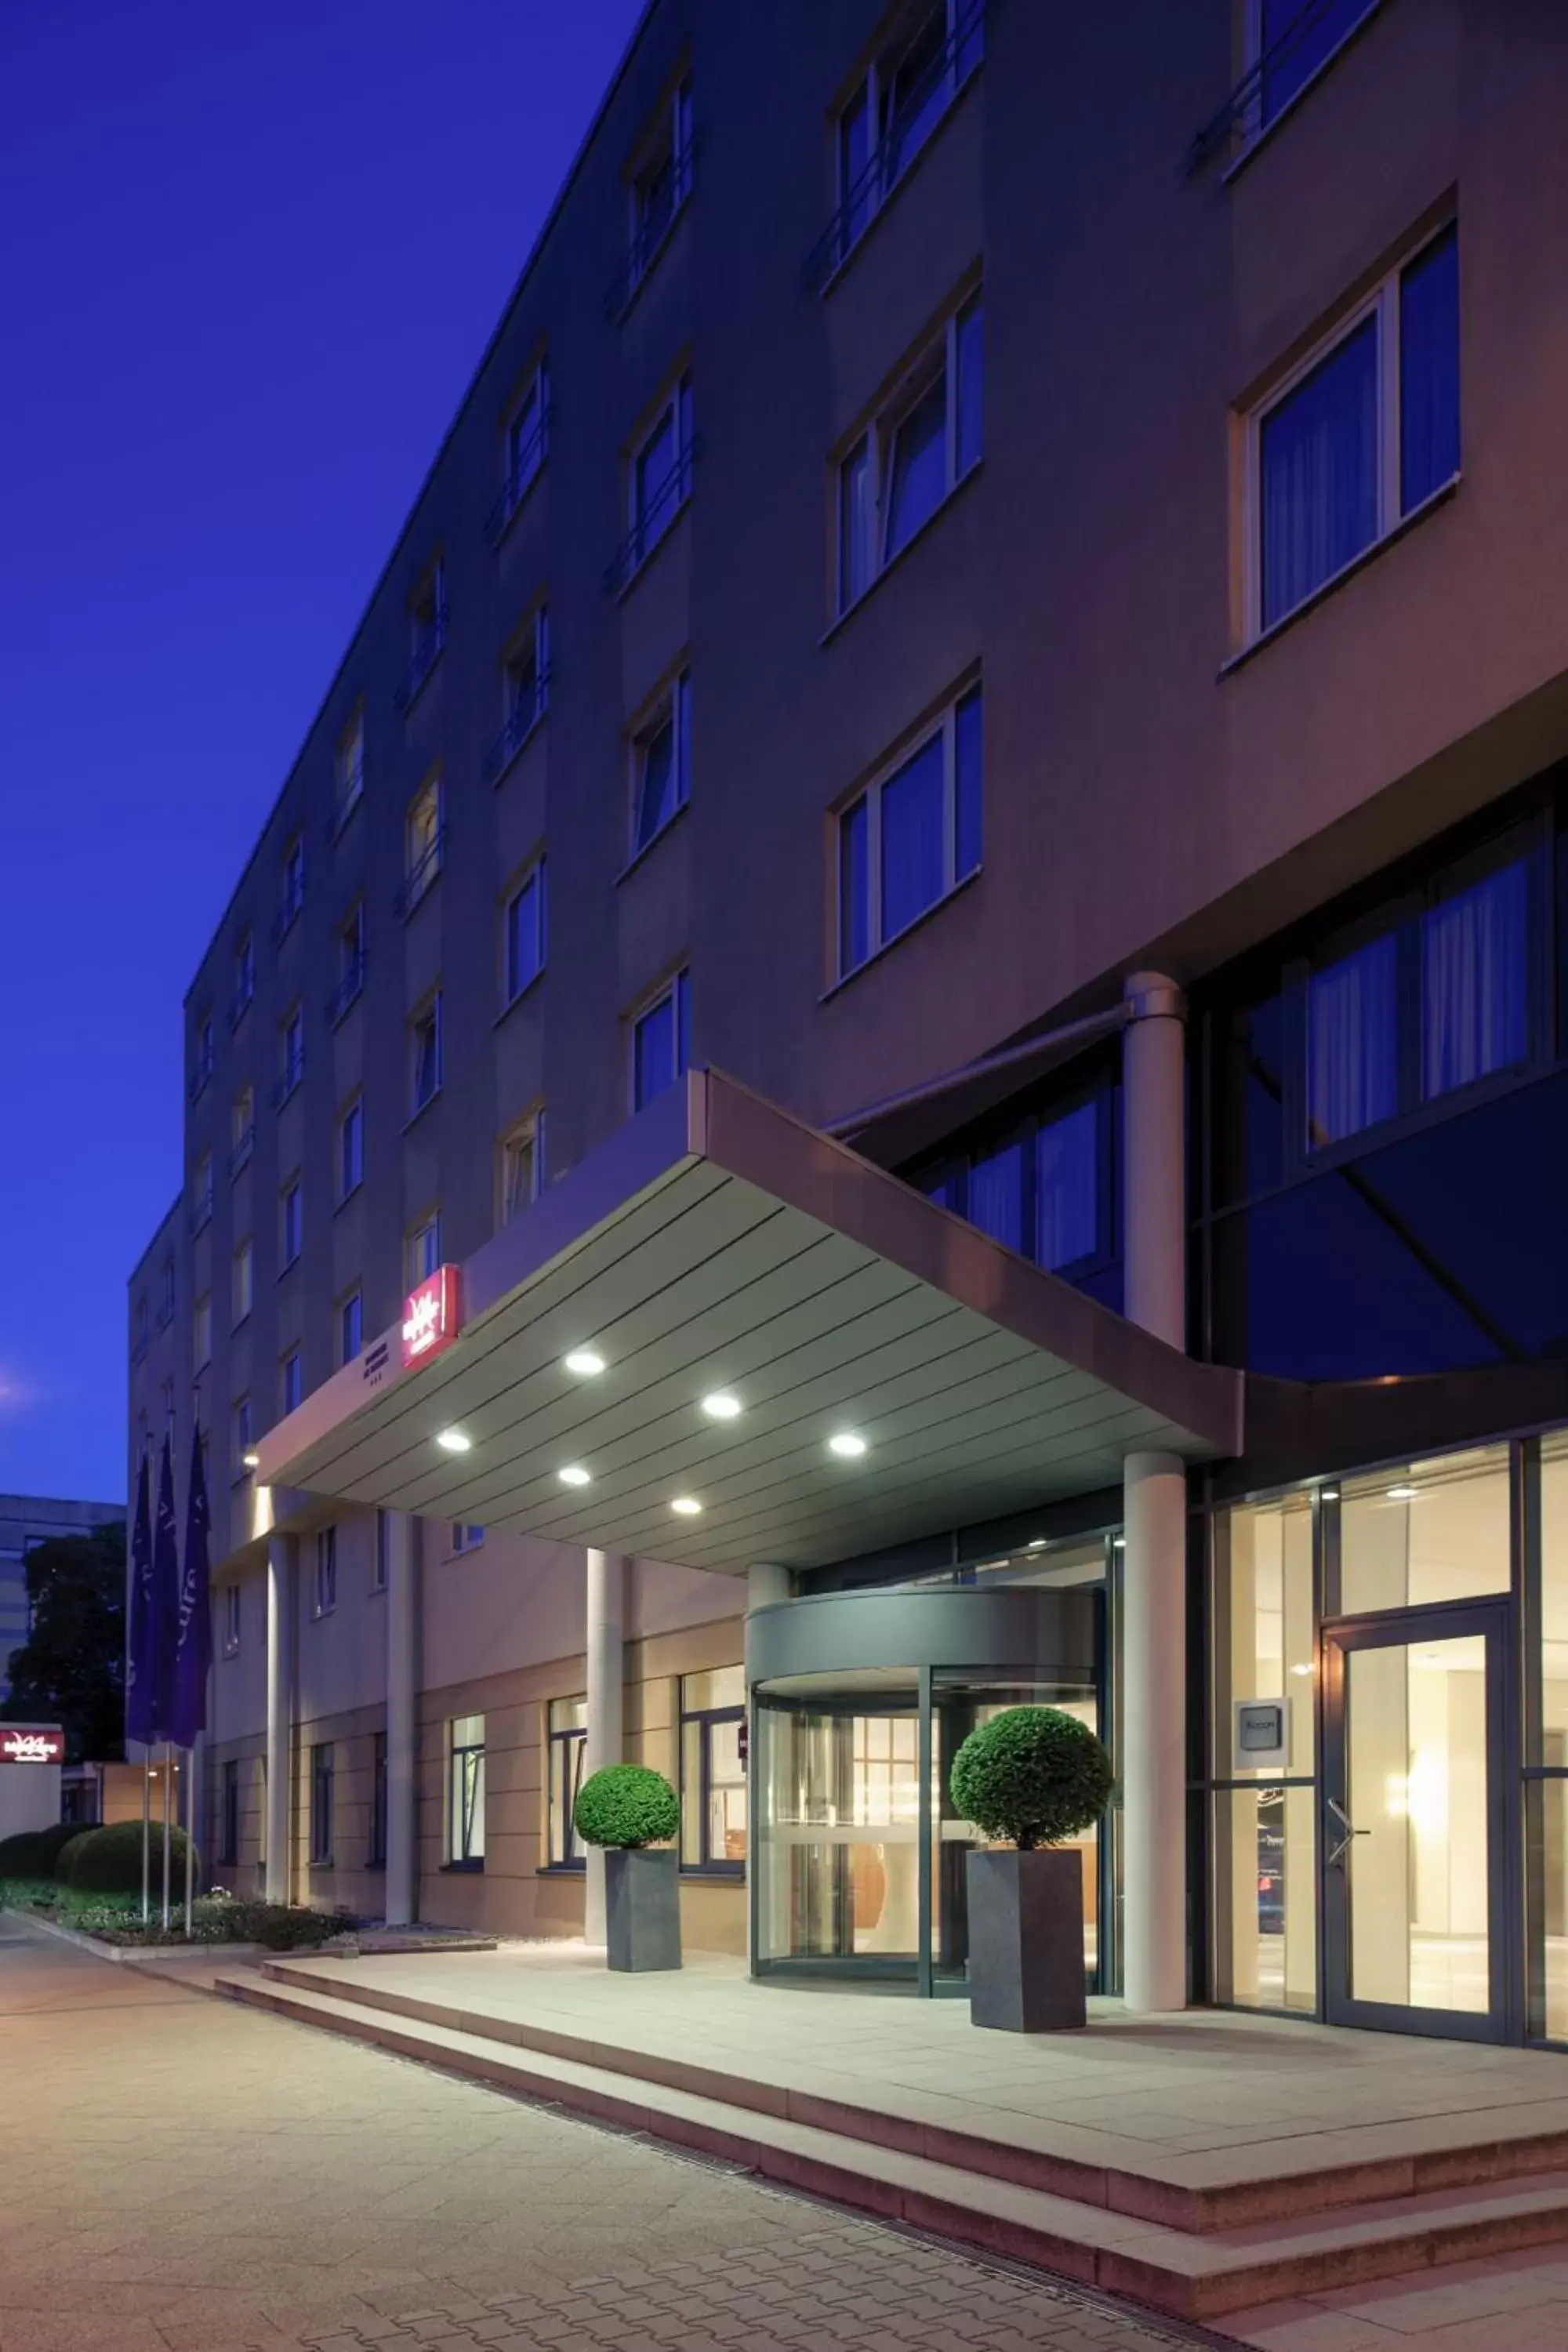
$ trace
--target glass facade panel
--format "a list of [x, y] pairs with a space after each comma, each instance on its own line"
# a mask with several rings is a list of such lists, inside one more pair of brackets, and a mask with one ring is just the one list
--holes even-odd
[[1307, 999], [1307, 1149], [1311, 1151], [1338, 1141], [1394, 1115], [1399, 1107], [1397, 938], [1389, 933], [1314, 971], [1309, 979]]
[[[758, 1957], [765, 1960], [825, 1958], [867, 1962], [912, 1976], [919, 1949], [919, 1725], [912, 1673], [883, 1678], [882, 1686], [859, 1696], [846, 1691], [833, 1704], [765, 1703], [758, 1712], [758, 1768], [763, 1777]], [[889, 1686], [900, 1678], [909, 1685], [907, 1702], [897, 1704]]]
[[1216, 1791], [1213, 1801], [1212, 1887], [1215, 1999], [1223, 2004], [1315, 2012], [1317, 2006], [1317, 1923], [1316, 1790], [1310, 1787], [1263, 1784]]
[[1374, 314], [1357, 327], [1264, 416], [1261, 427], [1262, 577], [1261, 622], [1267, 629], [1371, 545], [1378, 530], [1377, 320]]
[[1406, 1468], [1344, 1481], [1341, 1508], [1341, 1611], [1347, 1614], [1403, 1608], [1510, 1591], [1511, 1573], [1510, 1477], [1507, 1447], [1499, 1445], [1413, 1464]]
[[1423, 1087], [1427, 1100], [1524, 1060], [1528, 1042], [1527, 874], [1521, 859], [1466, 887], [1438, 899], [1426, 913], [1423, 927]]
[[881, 937], [886, 941], [906, 928], [942, 896], [944, 886], [944, 743], [941, 733], [932, 737], [882, 788], [880, 797], [881, 845], [880, 864]]
[[1314, 1769], [1314, 1616], [1311, 1507], [1306, 1495], [1297, 1494], [1274, 1501], [1236, 1507], [1216, 1521], [1215, 1531], [1213, 1771], [1215, 1780], [1279, 1777], [1279, 1765], [1238, 1769], [1233, 1747], [1236, 1702], [1285, 1697], [1291, 1702], [1289, 1773], [1310, 1776]]
[[1551, 1769], [1568, 1769], [1568, 1433], [1559, 1433], [1542, 1441], [1540, 1477], [1540, 1553], [1539, 1638], [1540, 1645], [1540, 1753], [1531, 1760]]
[[1407, 512], [1458, 473], [1460, 461], [1460, 403], [1458, 232], [1452, 226], [1420, 254], [1402, 274], [1400, 309], [1401, 361], [1400, 393], [1402, 511]]

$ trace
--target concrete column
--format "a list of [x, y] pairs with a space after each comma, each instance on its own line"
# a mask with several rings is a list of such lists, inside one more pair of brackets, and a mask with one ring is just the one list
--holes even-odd
[[[1180, 2009], [1186, 2004], [1185, 1478], [1179, 1457], [1149, 1452], [1129, 1455], [1124, 1464], [1125, 1543], [1122, 1584], [1123, 1991], [1130, 2009], [1153, 2012]], [[1125, 982], [1129, 1017], [1123, 1048], [1124, 1302], [1127, 1317], [1179, 1349], [1186, 1347], [1185, 1111], [1184, 1000], [1177, 985], [1158, 972], [1138, 972]]]
[[390, 1510], [384, 1514], [387, 1588], [386, 1843], [384, 1899], [387, 1925], [406, 1926], [415, 1921], [417, 1905], [417, 1787], [416, 1636], [420, 1544], [419, 1523], [409, 1515]]
[[[623, 1759], [624, 1639], [626, 1563], [624, 1558], [590, 1549], [586, 1552], [586, 1676], [587, 1718], [584, 1777]], [[591, 1945], [604, 1945], [606, 1934], [604, 1860], [602, 1850], [590, 1847], [586, 1851], [585, 1939]]]
[[295, 1564], [298, 1547], [295, 1538], [276, 1534], [268, 1538], [267, 1581], [267, 1804], [265, 1894], [269, 1901], [288, 1902], [290, 1891], [289, 1825], [294, 1636]]
[[753, 1563], [747, 1569], [746, 1612], [748, 1616], [757, 1610], [789, 1601], [793, 1596], [793, 1578], [788, 1569], [771, 1563]]

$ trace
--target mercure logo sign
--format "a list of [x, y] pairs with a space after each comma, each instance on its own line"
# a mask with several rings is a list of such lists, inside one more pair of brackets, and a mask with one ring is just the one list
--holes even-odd
[[65, 1743], [63, 1732], [58, 1727], [26, 1727], [0, 1725], [0, 1763], [36, 1765], [59, 1764], [64, 1761]]
[[405, 1369], [426, 1361], [442, 1352], [458, 1337], [460, 1325], [459, 1270], [455, 1265], [444, 1265], [419, 1284], [405, 1300], [401, 1331], [402, 1363]]

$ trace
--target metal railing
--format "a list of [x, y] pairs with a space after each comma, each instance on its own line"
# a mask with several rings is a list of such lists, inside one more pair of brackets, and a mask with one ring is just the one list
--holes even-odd
[[543, 407], [508, 476], [500, 497], [487, 517], [486, 534], [491, 545], [499, 543], [522, 503], [527, 492], [542, 470], [548, 453], [549, 408]]
[[442, 868], [447, 829], [444, 822], [437, 825], [434, 834], [408, 867], [402, 886], [395, 898], [395, 911], [403, 918], [411, 913], [431, 888]]
[[365, 953], [361, 950], [345, 971], [337, 987], [328, 1000], [325, 1010], [329, 1024], [335, 1026], [362, 992], [365, 974]]
[[624, 258], [607, 289], [605, 305], [606, 315], [614, 320], [624, 314], [666, 242], [691, 191], [696, 140], [692, 138], [672, 157], [668, 175], [650, 199]]
[[520, 752], [548, 708], [549, 667], [536, 672], [531, 682], [531, 689], [520, 695], [500, 732], [484, 758], [482, 772], [486, 782], [495, 782]]
[[1298, 63], [1300, 47], [1323, 23], [1342, 0], [1307, 0], [1273, 42], [1259, 54], [1217, 112], [1193, 139], [1184, 162], [1187, 176], [1194, 174], [1238, 141], [1244, 146], [1260, 134], [1291, 99], [1380, 5], [1380, 0], [1366, 0], [1319, 64], [1301, 75], [1278, 108], [1269, 105], [1269, 80]]
[[237, 1174], [248, 1162], [253, 1155], [256, 1139], [255, 1122], [251, 1121], [242, 1131], [231, 1150], [228, 1165], [231, 1177]]
[[448, 608], [443, 598], [436, 606], [432, 617], [415, 641], [404, 677], [395, 698], [395, 706], [401, 713], [409, 709], [424, 688], [447, 642]]
[[668, 474], [621, 543], [605, 576], [605, 587], [610, 593], [621, 593], [668, 531], [690, 494], [693, 463], [700, 444], [694, 435], [681, 448]]
[[[862, 168], [843, 195], [825, 232], [806, 259], [804, 275], [811, 289], [821, 292], [858, 243], [981, 63], [984, 54], [984, 26], [986, 0], [970, 0], [959, 11], [944, 46], [914, 84]], [[911, 142], [910, 130], [937, 94], [942, 93], [942, 104], [919, 138]]]

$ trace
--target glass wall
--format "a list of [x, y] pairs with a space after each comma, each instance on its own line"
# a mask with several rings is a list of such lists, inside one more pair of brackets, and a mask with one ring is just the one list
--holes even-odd
[[1532, 1663], [1526, 1709], [1529, 1738], [1526, 1834], [1533, 1891], [1531, 1911], [1532, 2030], [1549, 2039], [1568, 2041], [1568, 1433], [1556, 1433], [1541, 1442], [1535, 1521], [1539, 1530], [1538, 1570], [1534, 1579]]
[[1501, 1444], [1459, 1453], [1344, 1481], [1340, 1507], [1340, 1591], [1337, 1614], [1361, 1614], [1509, 1591], [1511, 1577], [1510, 1449]]

